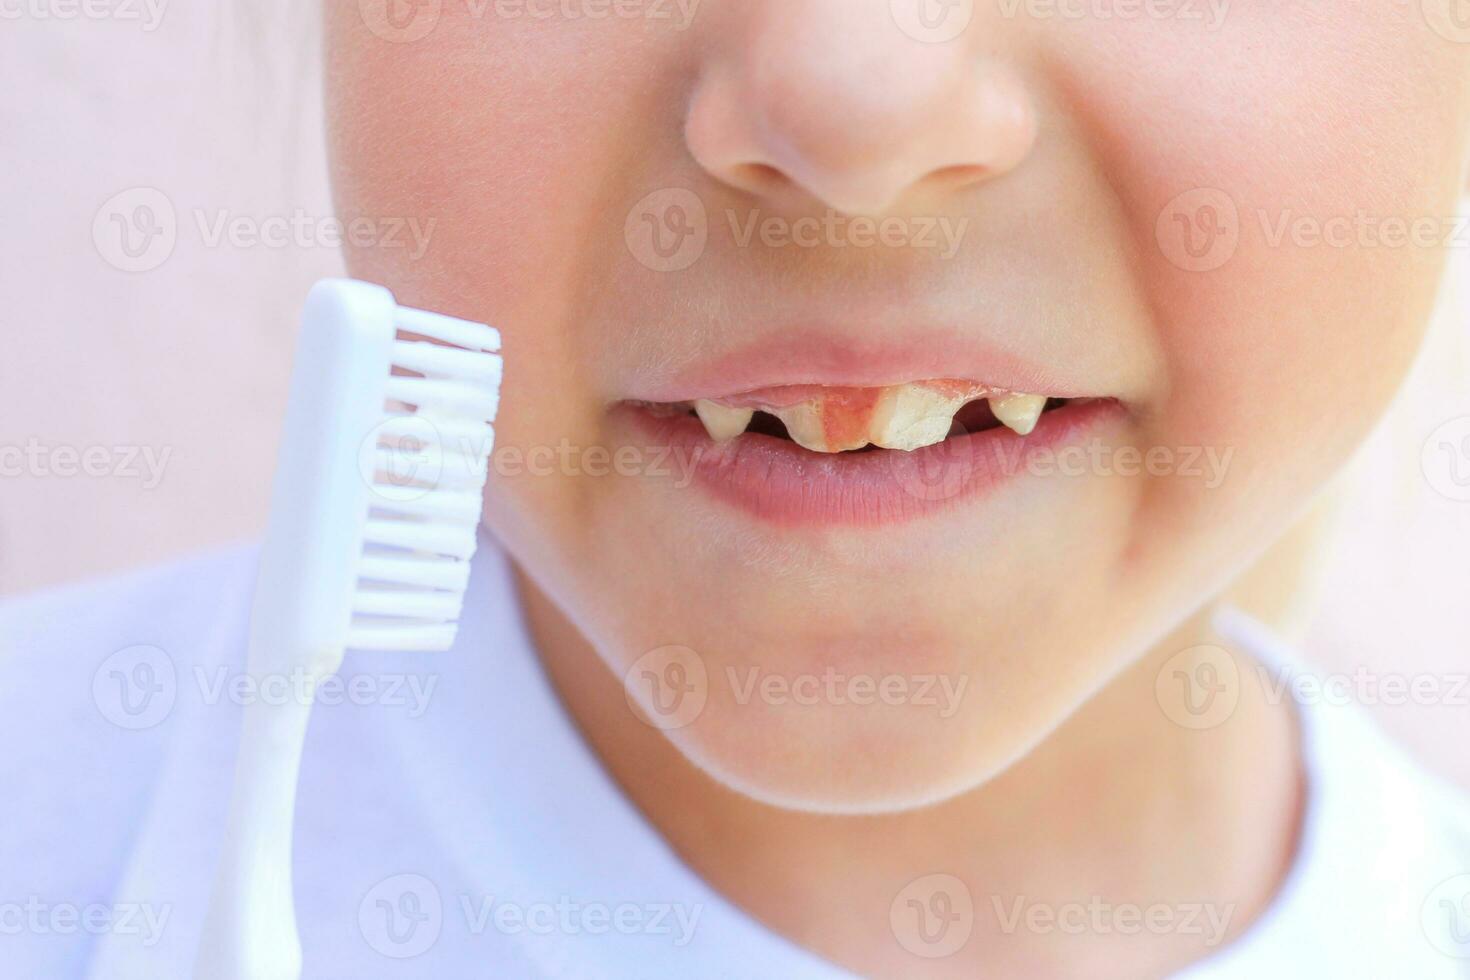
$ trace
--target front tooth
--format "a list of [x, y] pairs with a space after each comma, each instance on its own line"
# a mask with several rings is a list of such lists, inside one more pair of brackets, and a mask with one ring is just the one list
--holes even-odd
[[1047, 396], [1024, 394], [1008, 394], [990, 398], [990, 408], [998, 420], [1018, 434], [1024, 436], [1032, 432], [1047, 401]]
[[804, 448], [815, 452], [830, 453], [858, 447], [830, 446], [828, 442], [826, 429], [822, 420], [822, 408], [820, 402], [802, 402], [788, 406], [770, 409], [783, 423], [791, 439]]
[[728, 442], [745, 432], [754, 415], [754, 410], [750, 408], [731, 408], [709, 400], [701, 399], [695, 402], [696, 413], [704, 425], [709, 436], [717, 443]]
[[966, 402], [966, 398], [948, 396], [930, 386], [915, 384], [901, 384], [885, 389], [873, 416], [871, 427], [871, 442], [883, 448], [911, 451], [944, 441], [949, 435], [955, 414]]

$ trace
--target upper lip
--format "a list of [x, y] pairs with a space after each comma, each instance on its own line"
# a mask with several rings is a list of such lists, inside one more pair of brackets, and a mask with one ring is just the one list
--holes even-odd
[[1082, 379], [1066, 378], [1014, 352], [979, 338], [942, 330], [914, 330], [886, 337], [811, 328], [776, 330], [770, 336], [690, 362], [680, 364], [636, 384], [628, 401], [674, 403], [704, 399], [719, 400], [747, 392], [789, 385], [874, 387], [938, 379], [968, 380], [996, 390], [1042, 394], [1057, 398], [1077, 398], [1109, 394], [1086, 387]]

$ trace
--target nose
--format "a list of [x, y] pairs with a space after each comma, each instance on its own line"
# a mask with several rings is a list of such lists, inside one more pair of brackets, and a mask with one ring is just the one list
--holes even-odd
[[847, 214], [878, 214], [907, 206], [926, 196], [950, 194], [1011, 171], [1027, 157], [1037, 137], [1036, 111], [1024, 83], [995, 53], [1004, 49], [1003, 26], [973, 20], [961, 36], [938, 43], [906, 30], [893, 9], [907, 3], [923, 4], [932, 0], [734, 0], [704, 62], [687, 115], [685, 138], [691, 154], [705, 170], [723, 183], [769, 200], [813, 199]]

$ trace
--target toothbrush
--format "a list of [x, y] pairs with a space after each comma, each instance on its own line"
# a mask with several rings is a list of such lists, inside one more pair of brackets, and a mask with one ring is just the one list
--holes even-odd
[[[306, 302], [251, 616], [247, 669], [253, 677], [307, 678], [309, 691], [340, 667], [346, 650], [441, 651], [452, 645], [476, 542], [502, 373], [498, 332], [485, 325], [398, 306], [391, 291], [368, 283], [341, 279], [318, 282]], [[200, 980], [293, 980], [301, 975], [302, 957], [292, 896], [291, 845], [296, 785], [311, 706], [310, 696], [280, 704], [247, 703], [222, 854], [195, 968]]]

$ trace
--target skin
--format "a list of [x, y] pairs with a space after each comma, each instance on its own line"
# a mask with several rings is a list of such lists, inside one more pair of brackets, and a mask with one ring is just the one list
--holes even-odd
[[[1279, 228], [1295, 219], [1444, 219], [1464, 186], [1470, 45], [1447, 39], [1444, 4], [1234, 3], [1216, 26], [1183, 17], [1043, 17], [981, 3], [958, 39], [938, 44], [900, 30], [886, 0], [703, 0], [689, 24], [647, 17], [503, 16], [447, 1], [429, 33], [386, 40], [355, 3], [327, 5], [328, 103], [334, 184], [342, 215], [434, 219], [429, 250], [348, 248], [351, 273], [388, 284], [403, 302], [493, 322], [505, 332], [508, 370], [486, 520], [514, 559], [536, 647], [572, 715], [625, 790], [698, 874], [772, 928], [856, 971], [888, 976], [1160, 976], [1213, 950], [1199, 935], [1002, 930], [992, 900], [1181, 902], [1194, 895], [1231, 909], [1231, 939], [1267, 906], [1291, 857], [1300, 798], [1293, 721], [1242, 662], [1233, 714], [1204, 732], [1188, 729], [1155, 682], [1200, 665], [1186, 650], [1213, 642], [1208, 607], [1302, 513], [1379, 417], [1420, 345], [1444, 258], [1443, 235], [1397, 248], [1354, 239], [1337, 248]], [[833, 342], [902, 343], [909, 323], [934, 324], [1120, 401], [1126, 412], [1099, 436], [1107, 447], [1230, 453], [1219, 482], [1179, 474], [1031, 476], [922, 520], [875, 528], [785, 527], [755, 520], [664, 474], [614, 407], [690, 365], [778, 336], [795, 322], [820, 322]], [[725, 217], [934, 216], [968, 223], [959, 250], [740, 245]], [[957, 708], [737, 697], [729, 677], [821, 675], [827, 669], [873, 678], [934, 676], [967, 683]], [[971, 938], [949, 957], [917, 956], [888, 913], [907, 883], [938, 870], [965, 881], [976, 907]], [[708, 212], [708, 245], [688, 269], [651, 269], [623, 233], [635, 205], [662, 188], [692, 189]], [[673, 644], [690, 649], [706, 671], [706, 705], [688, 725], [653, 728], [639, 658]], [[648, 465], [632, 476], [516, 472], [515, 455], [566, 442], [577, 447], [635, 448]], [[1200, 236], [1223, 201], [1238, 213], [1233, 249], [1192, 257], [1176, 213]]]

